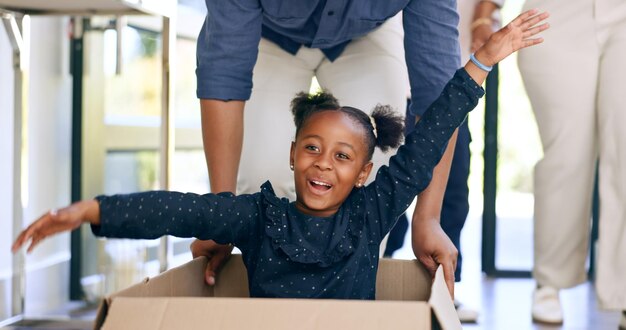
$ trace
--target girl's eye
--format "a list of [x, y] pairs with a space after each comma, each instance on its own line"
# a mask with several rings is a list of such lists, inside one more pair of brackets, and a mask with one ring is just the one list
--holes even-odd
[[346, 160], [351, 158], [346, 154], [342, 153], [338, 153], [337, 156], [340, 159], [344, 159]]
[[309, 146], [305, 146], [305, 149], [312, 151], [317, 151], [315, 152], [319, 151], [319, 148], [317, 146], [311, 145], [307, 145]]

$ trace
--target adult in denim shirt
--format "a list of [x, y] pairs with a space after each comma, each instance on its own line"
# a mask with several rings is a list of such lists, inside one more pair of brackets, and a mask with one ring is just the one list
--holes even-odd
[[[460, 64], [459, 57], [456, 4], [454, 0], [324, 1], [232, 0], [206, 0], [207, 18], [198, 39], [197, 58], [197, 95], [201, 100], [203, 138], [212, 192], [227, 191], [241, 193], [255, 191], [269, 177], [278, 195], [293, 197], [293, 178], [282, 170], [288, 163], [288, 147], [283, 146], [294, 135], [287, 104], [298, 91], [310, 89], [311, 79], [315, 76], [322, 87], [333, 93], [342, 103], [369, 110], [377, 103], [388, 104], [403, 112], [407, 93], [405, 86], [410, 82], [412, 99], [411, 112], [419, 117], [430, 103], [434, 101]], [[453, 151], [451, 146], [435, 170], [434, 179], [418, 200], [413, 223], [413, 247], [417, 257], [433, 272], [439, 262], [443, 264], [449, 286], [452, 291], [457, 251], [439, 225], [442, 200]], [[195, 255], [214, 255], [216, 248], [209, 243], [198, 241], [191, 247]], [[217, 252], [207, 270], [207, 282], [214, 282], [212, 268], [219, 266], [223, 255]], [[387, 157], [374, 154], [374, 162], [378, 167], [387, 161]], [[245, 118], [246, 132], [244, 137], [244, 103], [247, 110]], [[454, 146], [455, 134], [450, 145]]]

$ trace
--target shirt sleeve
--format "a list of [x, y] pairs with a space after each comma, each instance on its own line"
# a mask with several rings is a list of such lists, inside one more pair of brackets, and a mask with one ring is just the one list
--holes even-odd
[[206, 0], [207, 15], [197, 41], [197, 97], [202, 99], [237, 100], [248, 100], [250, 96], [252, 87], [252, 71], [257, 59], [259, 42], [261, 37], [262, 17], [262, 9], [258, 0]]
[[95, 197], [100, 206], [100, 226], [91, 226], [94, 235], [115, 238], [152, 239], [167, 235], [171, 235], [179, 237], [194, 237], [205, 240], [212, 239], [221, 244], [231, 243], [240, 246], [247, 243], [259, 225], [261, 215], [258, 199], [259, 194], [235, 196], [231, 193], [209, 194], [203, 195], [165, 191], [152, 191], [130, 194]]
[[475, 83], [464, 69], [459, 69], [453, 78], [445, 87], [439, 97], [428, 109], [412, 131], [407, 137], [404, 145], [399, 148], [396, 155], [392, 156], [389, 161], [389, 166], [382, 166], [379, 170], [374, 181], [365, 188], [366, 197], [375, 211], [372, 219], [380, 220], [370, 225], [373, 231], [379, 233], [381, 239], [389, 232], [399, 216], [405, 211], [417, 194], [422, 191], [429, 185], [434, 167], [438, 164], [446, 148], [448, 141], [456, 128], [464, 121], [468, 112], [474, 108], [484, 93], [482, 87]]
[[410, 112], [421, 117], [426, 109], [437, 97], [445, 85], [452, 77], [456, 69], [460, 68], [460, 48], [458, 40], [459, 36], [457, 28], [459, 21], [455, 0], [411, 0], [403, 11], [403, 17], [405, 54], [409, 75], [411, 98]]

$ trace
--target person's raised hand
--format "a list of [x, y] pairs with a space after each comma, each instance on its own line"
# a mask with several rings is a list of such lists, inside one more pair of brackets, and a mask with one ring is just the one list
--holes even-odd
[[455, 270], [456, 270], [458, 251], [452, 242], [441, 227], [440, 222], [436, 219], [431, 219], [413, 223], [412, 234], [412, 244], [414, 253], [416, 257], [425, 267], [429, 272], [433, 278], [439, 265], [443, 267], [445, 282], [452, 297], [454, 297]]
[[100, 223], [99, 214], [99, 203], [94, 200], [86, 200], [77, 202], [67, 207], [56, 210], [52, 210], [44, 214], [19, 234], [12, 246], [12, 252], [14, 253], [26, 243], [31, 242], [26, 252], [31, 252], [35, 246], [39, 244], [42, 240], [51, 235], [65, 231], [69, 231], [78, 228], [84, 222], [89, 222], [96, 225]]
[[543, 42], [543, 38], [533, 36], [549, 28], [549, 24], [543, 21], [550, 16], [547, 12], [539, 13], [537, 9], [532, 9], [525, 11], [504, 27], [491, 35], [491, 36], [483, 46], [476, 51], [475, 56], [484, 64], [488, 66], [492, 66], [517, 50], [535, 45]]
[[231, 254], [233, 249], [233, 245], [221, 245], [212, 240], [195, 240], [190, 246], [193, 258], [203, 256], [207, 257], [208, 261], [205, 271], [205, 282], [209, 285], [214, 285], [216, 280], [216, 276], [223, 264], [227, 261]]

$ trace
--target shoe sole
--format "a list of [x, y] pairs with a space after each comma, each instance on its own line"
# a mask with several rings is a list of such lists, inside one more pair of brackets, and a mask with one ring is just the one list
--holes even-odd
[[[544, 325], [557, 326], [563, 325], [563, 321], [551, 321], [541, 320], [534, 317], [532, 317], [533, 324], [534, 323], [536, 323]], [[626, 330], [626, 329], [619, 329], [622, 330]]]

